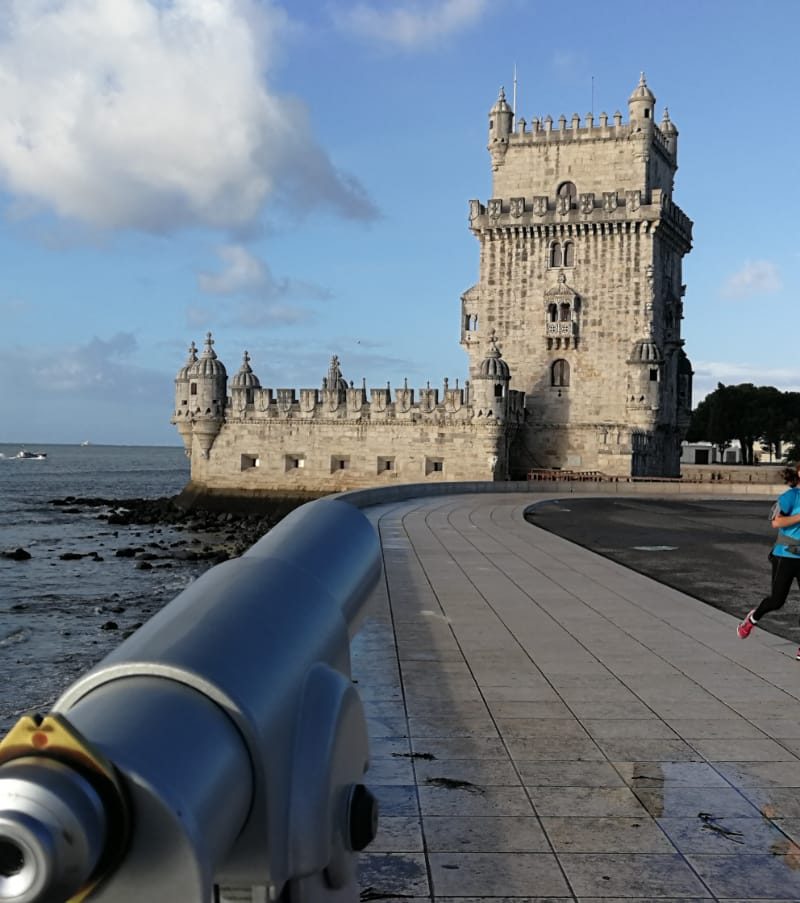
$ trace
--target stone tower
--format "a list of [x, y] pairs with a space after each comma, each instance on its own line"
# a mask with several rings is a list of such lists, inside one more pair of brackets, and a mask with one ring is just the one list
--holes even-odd
[[682, 349], [681, 322], [683, 311], [682, 257], [691, 249], [691, 222], [672, 200], [679, 134], [665, 109], [661, 124], [655, 124], [655, 98], [642, 75], [628, 102], [628, 123], [621, 114], [580, 117], [517, 121], [502, 92], [489, 114], [489, 150], [493, 174], [492, 199], [470, 202], [470, 228], [480, 242], [480, 281], [463, 295], [461, 340], [469, 356], [471, 379], [479, 378], [486, 338], [495, 332], [517, 389], [526, 393], [526, 419], [511, 452], [511, 475], [522, 476], [532, 468], [596, 470], [615, 475], [678, 476], [680, 446], [691, 412], [691, 366]]

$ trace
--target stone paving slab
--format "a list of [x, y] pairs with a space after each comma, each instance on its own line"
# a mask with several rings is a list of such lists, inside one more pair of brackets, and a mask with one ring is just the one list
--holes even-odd
[[793, 644], [762, 631], [741, 642], [735, 635], [736, 618], [527, 523], [522, 515], [531, 497], [505, 493], [408, 500], [365, 509], [382, 538], [386, 579], [374, 594], [365, 623], [353, 643], [353, 673], [367, 712], [372, 760], [368, 780], [381, 802], [381, 827], [375, 843], [361, 856], [362, 899], [399, 900], [410, 903], [436, 900], [601, 903], [796, 901], [800, 899], [800, 671]]

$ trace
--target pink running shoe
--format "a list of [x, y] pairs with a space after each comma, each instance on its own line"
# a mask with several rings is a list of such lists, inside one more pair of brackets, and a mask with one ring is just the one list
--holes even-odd
[[744, 639], [748, 637], [752, 630], [756, 626], [752, 618], [755, 609], [752, 609], [742, 622], [737, 627], [737, 633], [740, 639]]
[[796, 658], [799, 662], [800, 660], [800, 649], [799, 647], [796, 656]]

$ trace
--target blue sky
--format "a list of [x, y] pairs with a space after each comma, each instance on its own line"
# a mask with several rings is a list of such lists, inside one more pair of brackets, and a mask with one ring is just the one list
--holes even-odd
[[518, 113], [528, 119], [538, 116], [622, 110], [643, 69], [657, 98], [657, 121], [666, 105], [681, 134], [675, 200], [694, 221], [694, 250], [686, 260], [684, 338], [695, 369], [695, 403], [720, 380], [800, 389], [793, 275], [800, 261], [796, 36], [800, 20], [798, 0], [675, 0], [667, 5], [579, 0], [568, 5], [522, 0], [190, 0], [3, 0], [0, 36], [0, 441], [179, 444], [170, 423], [174, 374], [209, 329], [230, 375], [237, 371], [246, 348], [263, 386], [319, 386], [331, 354], [339, 353], [345, 377], [371, 386], [436, 383], [466, 376], [467, 360], [459, 345], [460, 294], [477, 280], [478, 244], [467, 228], [468, 199], [491, 195], [486, 116], [502, 84], [510, 93], [514, 63], [518, 73]]

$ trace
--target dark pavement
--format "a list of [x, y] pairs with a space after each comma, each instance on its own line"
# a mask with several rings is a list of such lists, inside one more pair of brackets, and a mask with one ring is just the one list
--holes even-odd
[[[568, 498], [558, 501], [543, 501], [530, 506], [525, 516], [531, 523], [741, 618], [769, 592], [771, 570], [767, 557], [776, 531], [768, 523], [770, 503], [764, 500], [661, 500], [626, 498]], [[800, 645], [800, 593], [794, 587], [783, 609], [765, 618], [760, 627]]]

